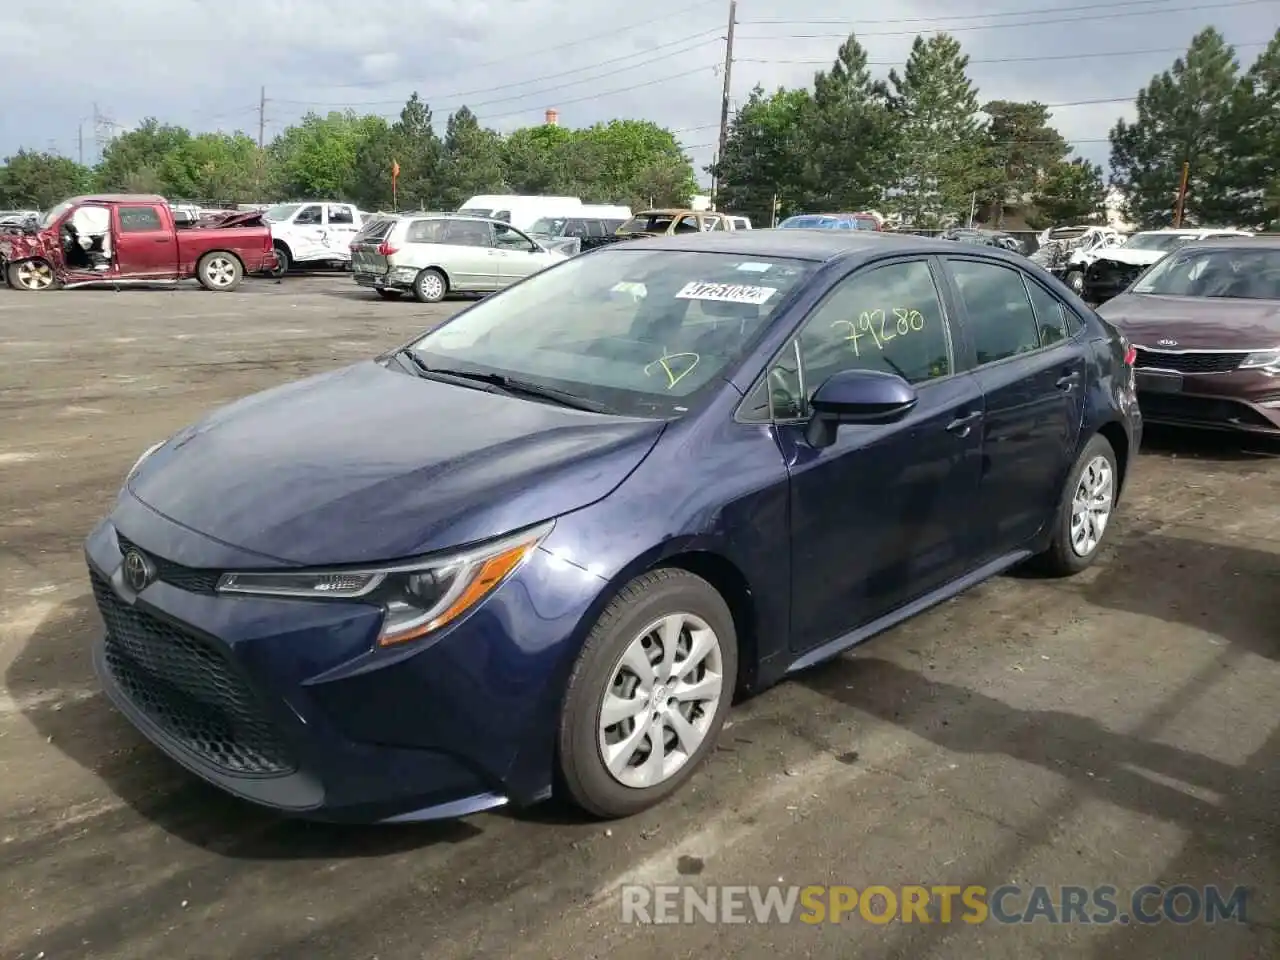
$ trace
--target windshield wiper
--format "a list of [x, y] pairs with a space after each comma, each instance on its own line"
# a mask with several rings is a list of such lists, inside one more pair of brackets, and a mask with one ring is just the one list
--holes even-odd
[[502, 374], [474, 372], [456, 369], [429, 367], [413, 351], [405, 351], [410, 353], [415, 366], [427, 376], [438, 375], [442, 378], [465, 380], [488, 385], [508, 394], [521, 395], [551, 402], [564, 407], [597, 413], [616, 414], [616, 410], [602, 403], [565, 391]]

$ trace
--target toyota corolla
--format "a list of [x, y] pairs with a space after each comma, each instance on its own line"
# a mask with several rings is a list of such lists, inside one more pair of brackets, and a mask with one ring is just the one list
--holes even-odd
[[118, 709], [169, 757], [232, 794], [294, 816], [381, 822], [449, 817], [562, 793], [598, 817], [624, 817], [661, 801], [690, 778], [713, 747], [735, 694], [764, 689], [1012, 566], [1031, 561], [1060, 576], [1080, 571], [1096, 559], [1141, 437], [1129, 345], [1050, 274], [1004, 250], [871, 232], [746, 231], [675, 236], [615, 245], [563, 262], [461, 312], [400, 350], [234, 402], [146, 452], [130, 471], [113, 510], [85, 542], [91, 583], [106, 628], [94, 651], [99, 678]]

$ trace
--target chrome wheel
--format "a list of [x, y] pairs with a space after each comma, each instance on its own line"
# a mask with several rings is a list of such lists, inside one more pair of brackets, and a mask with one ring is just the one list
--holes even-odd
[[1084, 289], [1084, 277], [1083, 273], [1077, 271], [1068, 275], [1068, 286], [1078, 295], [1082, 293]]
[[630, 642], [614, 668], [598, 712], [598, 745], [605, 767], [616, 781], [625, 786], [638, 789], [654, 787], [668, 780], [685, 766], [707, 736], [719, 708], [724, 687], [724, 661], [719, 637], [703, 619], [688, 613], [672, 613], [652, 623]]
[[445, 291], [445, 285], [442, 277], [433, 271], [428, 271], [419, 278], [418, 284], [421, 297], [427, 301], [437, 301], [443, 298]]
[[1083, 470], [1072, 500], [1070, 534], [1072, 549], [1078, 557], [1087, 557], [1095, 551], [1102, 539], [1113, 508], [1114, 492], [1114, 471], [1110, 462], [1105, 456], [1095, 456]]
[[205, 268], [205, 276], [212, 287], [224, 288], [234, 283], [237, 278], [237, 264], [226, 256], [216, 256], [208, 261]]
[[53, 285], [54, 277], [52, 267], [45, 261], [27, 261], [18, 265], [15, 272], [18, 285], [27, 290], [34, 291], [46, 290]]

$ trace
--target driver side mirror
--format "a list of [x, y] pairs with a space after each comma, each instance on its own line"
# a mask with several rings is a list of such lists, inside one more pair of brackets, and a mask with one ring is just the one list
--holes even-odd
[[877, 425], [895, 422], [913, 410], [919, 401], [915, 388], [899, 375], [870, 370], [852, 369], [837, 372], [824, 381], [814, 393], [810, 401], [812, 415], [806, 430], [806, 440], [812, 447], [821, 448], [833, 444], [839, 426], [843, 424]]

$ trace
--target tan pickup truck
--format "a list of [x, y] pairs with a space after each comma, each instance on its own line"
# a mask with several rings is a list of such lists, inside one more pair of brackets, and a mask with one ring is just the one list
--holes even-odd
[[661, 236], [708, 231], [724, 231], [734, 229], [734, 224], [730, 216], [719, 212], [674, 208], [641, 211], [616, 229], [615, 234], [619, 239], [646, 236]]

